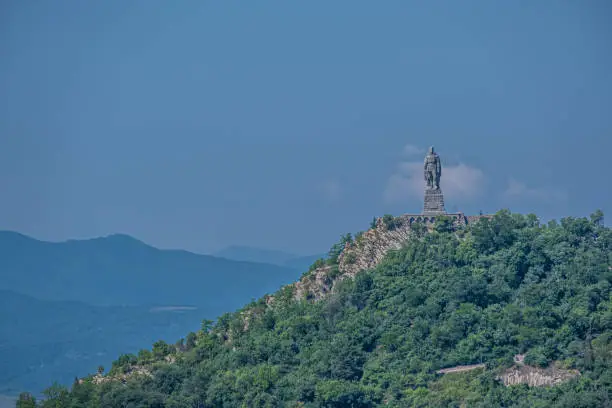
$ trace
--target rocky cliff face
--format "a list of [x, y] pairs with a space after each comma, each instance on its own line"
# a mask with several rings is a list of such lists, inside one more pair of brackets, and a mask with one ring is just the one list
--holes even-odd
[[507, 386], [521, 384], [526, 384], [530, 386], [553, 386], [562, 383], [580, 375], [579, 370], [569, 370], [558, 368], [553, 366], [546, 368], [541, 368], [524, 365], [522, 366], [514, 366], [504, 371], [498, 378]]
[[301, 299], [319, 300], [332, 292], [335, 283], [349, 277], [354, 277], [359, 271], [375, 267], [384, 257], [390, 249], [399, 249], [408, 240], [413, 233], [408, 222], [403, 222], [400, 216], [385, 224], [382, 218], [376, 219], [376, 227], [365, 232], [359, 236], [351, 243], [347, 243], [338, 258], [338, 265], [331, 266], [327, 265], [318, 268], [303, 277], [294, 284], [294, 298]]
[[327, 265], [316, 269], [302, 278], [297, 282], [293, 284], [294, 290], [294, 297], [296, 300], [305, 299], [318, 300], [324, 297], [331, 292], [335, 281], [335, 279], [342, 279], [342, 276], [334, 276], [337, 274], [331, 266]]
[[[296, 300], [305, 298], [317, 300], [322, 298], [333, 291], [334, 284], [343, 279], [353, 277], [360, 271], [373, 268], [381, 261], [389, 251], [399, 249], [410, 239], [417, 234], [417, 229], [411, 227], [411, 221], [415, 221], [416, 216], [406, 215], [390, 219], [377, 218], [375, 227], [356, 237], [353, 243], [347, 243], [338, 258], [338, 265], [334, 267], [327, 265], [316, 269], [294, 284], [294, 293]], [[432, 228], [433, 224], [433, 217], [424, 217], [420, 220], [423, 232]]]
[[[149, 369], [142, 366], [137, 365], [130, 367], [129, 371], [125, 373], [113, 375], [108, 375], [96, 374], [92, 379], [93, 384], [102, 384], [106, 382], [115, 381], [119, 381], [125, 384], [129, 377], [136, 376], [141, 376], [151, 378], [154, 376]], [[80, 385], [84, 382], [82, 378], [79, 381]]]
[[354, 277], [359, 271], [374, 268], [385, 256], [389, 251], [399, 249], [415, 234], [411, 227], [409, 220], [405, 215], [392, 220], [392, 223], [385, 223], [382, 218], [378, 218], [376, 222], [376, 227], [365, 232], [360, 236], [351, 244], [347, 244], [345, 248], [338, 258], [340, 275], [344, 277]]

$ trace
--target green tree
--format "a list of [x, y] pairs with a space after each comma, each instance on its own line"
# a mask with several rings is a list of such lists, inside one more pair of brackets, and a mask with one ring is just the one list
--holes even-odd
[[194, 348], [196, 345], [197, 336], [196, 335], [194, 332], [189, 332], [186, 339], [186, 350], [190, 350]]
[[158, 359], [162, 358], [170, 354], [171, 350], [171, 348], [165, 341], [161, 340], [159, 340], [153, 344], [152, 352], [154, 357]]
[[16, 403], [16, 407], [19, 408], [35, 408], [36, 406], [36, 401], [35, 397], [31, 395], [32, 394], [25, 392], [20, 393], [20, 394]]
[[415, 234], [417, 238], [421, 238], [426, 234], [427, 230], [427, 229], [426, 225], [422, 222], [417, 221], [413, 221], [410, 225], [411, 231]]
[[370, 223], [370, 229], [376, 229], [377, 223], [377, 217], [373, 217], [372, 221]]
[[436, 217], [434, 225], [434, 230], [439, 233], [450, 232], [453, 230], [453, 219], [447, 216], [442, 215]]
[[327, 264], [333, 265], [338, 263], [338, 258], [340, 254], [344, 249], [347, 244], [353, 243], [352, 234], [348, 233], [341, 237], [340, 241], [332, 246], [328, 253]]
[[67, 407], [70, 400], [69, 392], [67, 388], [55, 382], [53, 385], [43, 391], [44, 399], [41, 406], [44, 408], [63, 408]]
[[138, 353], [138, 363], [143, 365], [151, 363], [154, 359], [154, 355], [152, 351], [145, 349], [141, 349]]
[[597, 225], [602, 226], [603, 226], [604, 218], [604, 212], [599, 209], [590, 215], [591, 222], [592, 222]]
[[385, 214], [382, 219], [383, 224], [385, 225], [388, 230], [394, 230], [397, 226], [396, 220], [394, 216], [390, 214]]
[[212, 330], [214, 326], [214, 322], [213, 321], [208, 319], [204, 319], [201, 324], [201, 329], [203, 333], [208, 333]]

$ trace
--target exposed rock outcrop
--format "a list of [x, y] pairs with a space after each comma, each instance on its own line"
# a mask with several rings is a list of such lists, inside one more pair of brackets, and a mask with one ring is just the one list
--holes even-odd
[[[352, 242], [347, 243], [339, 255], [336, 265], [325, 264], [303, 275], [300, 280], [284, 287], [291, 290], [295, 300], [307, 299], [313, 301], [321, 300], [334, 291], [336, 284], [346, 278], [352, 278], [360, 271], [373, 268], [382, 261], [389, 251], [401, 249], [404, 244], [409, 240], [432, 231], [437, 218], [441, 216], [450, 218], [455, 227], [460, 227], [475, 222], [484, 217], [492, 217], [488, 215], [466, 216], [462, 213], [434, 215], [414, 214], [406, 214], [396, 217], [387, 216], [376, 218], [374, 227], [356, 236]], [[242, 312], [244, 322], [243, 331], [249, 330], [250, 322], [259, 315], [251, 310]], [[264, 300], [267, 307], [273, 307], [275, 302], [275, 296], [267, 295]]]
[[359, 271], [375, 267], [391, 249], [399, 249], [408, 240], [413, 233], [408, 222], [400, 217], [396, 217], [391, 224], [385, 224], [382, 217], [376, 220], [376, 227], [365, 232], [359, 236], [351, 243], [347, 243], [338, 258], [338, 266], [325, 265], [314, 270], [294, 284], [294, 298], [299, 299], [306, 299], [318, 300], [332, 292], [335, 283], [348, 277], [354, 277]]
[[[333, 268], [327, 265], [318, 268], [301, 278], [298, 282], [294, 283], [294, 299], [309, 299], [318, 300], [322, 298], [326, 295], [331, 292], [334, 283]], [[339, 280], [342, 277], [338, 276]]]
[[554, 364], [546, 368], [542, 368], [518, 364], [502, 372], [498, 378], [506, 386], [521, 384], [526, 384], [530, 386], [553, 386], [570, 380], [580, 375], [579, 370], [563, 369], [558, 367]]
[[100, 384], [111, 381], [119, 381], [125, 383], [128, 378], [135, 376], [140, 376], [153, 377], [152, 373], [146, 368], [142, 366], [132, 366], [128, 372], [122, 374], [112, 375], [106, 375], [96, 374], [92, 379], [93, 384]]
[[[538, 386], [553, 386], [570, 380], [580, 375], [579, 370], [565, 369], [558, 367], [558, 363], [554, 363], [546, 368], [542, 368], [526, 365], [524, 363], [524, 355], [519, 354], [514, 357], [515, 365], [507, 369], [503, 370], [497, 379], [507, 386], [522, 384], [526, 384], [533, 387]], [[472, 365], [466, 365], [458, 366], [437, 370], [437, 374], [459, 373], [487, 367], [485, 364], [476, 364]]]
[[376, 220], [376, 227], [365, 232], [360, 236], [351, 244], [347, 244], [338, 259], [339, 265], [340, 276], [345, 277], [354, 277], [359, 271], [369, 269], [375, 267], [385, 256], [391, 250], [400, 249], [414, 233], [412, 230], [411, 225], [407, 216], [395, 217], [392, 224], [386, 224], [381, 217]]
[[[332, 292], [335, 283], [348, 277], [353, 277], [360, 271], [373, 268], [380, 262], [390, 250], [398, 250], [411, 238], [432, 230], [437, 216], [417, 214], [405, 214], [398, 217], [392, 217], [388, 216], [377, 218], [375, 222], [375, 227], [357, 236], [353, 242], [347, 243], [338, 258], [337, 269], [328, 265], [320, 267], [309, 273], [294, 284], [294, 298], [299, 299], [305, 298], [318, 300]], [[460, 213], [442, 215], [450, 218], [455, 226], [461, 226], [475, 222], [483, 217], [490, 217], [489, 215], [467, 216]]]

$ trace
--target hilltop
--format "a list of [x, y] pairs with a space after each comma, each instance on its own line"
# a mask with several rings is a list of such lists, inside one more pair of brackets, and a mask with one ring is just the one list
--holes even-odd
[[517, 407], [600, 407], [610, 403], [612, 384], [612, 300], [609, 294], [612, 280], [612, 232], [601, 223], [602, 215], [596, 212], [591, 218], [568, 218], [542, 225], [536, 217], [503, 212], [465, 225], [455, 225], [448, 217], [438, 216], [434, 223], [405, 223], [403, 218], [385, 217], [377, 220], [368, 232], [345, 236], [331, 249], [327, 260], [317, 261], [301, 279], [232, 313], [223, 314], [214, 325], [207, 322], [182, 346], [173, 347], [158, 343], [151, 349], [118, 358], [106, 376], [91, 376], [75, 384], [70, 392], [54, 386], [48, 393], [54, 396], [47, 402], [95, 406], [122, 406], [130, 402], [133, 406], [162, 407], [322, 407], [424, 406]]

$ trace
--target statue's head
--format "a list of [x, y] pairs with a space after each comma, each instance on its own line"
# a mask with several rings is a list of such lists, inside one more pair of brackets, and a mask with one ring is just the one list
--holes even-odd
[[434, 147], [432, 146], [430, 146], [429, 150], [429, 154], [433, 154], [434, 152]]

